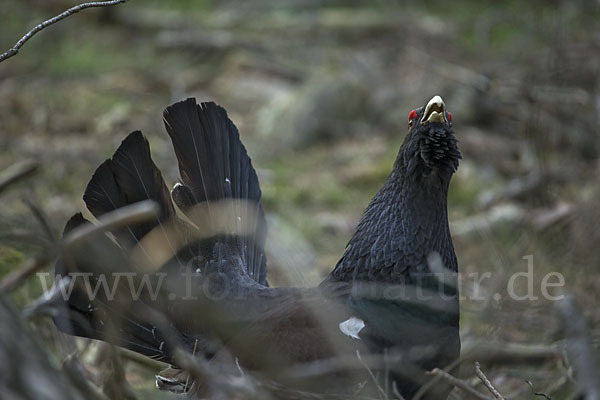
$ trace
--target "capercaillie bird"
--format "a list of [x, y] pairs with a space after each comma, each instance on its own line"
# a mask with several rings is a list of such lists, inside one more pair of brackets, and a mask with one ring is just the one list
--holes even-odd
[[[164, 111], [164, 121], [179, 164], [180, 180], [169, 193], [160, 172], [152, 160], [147, 140], [139, 130], [128, 135], [112, 157], [98, 167], [85, 190], [84, 200], [89, 211], [97, 218], [122, 206], [149, 199], [159, 204], [156, 219], [110, 230], [63, 256], [56, 264], [56, 276], [72, 283], [84, 275], [89, 282], [76, 284], [54, 321], [62, 331], [74, 335], [110, 341], [145, 355], [177, 365], [176, 347], [218, 364], [225, 353], [235, 357], [243, 369], [260, 372], [287, 387], [319, 393], [335, 393], [350, 396], [381, 392], [400, 393], [408, 400], [428, 379], [425, 371], [450, 364], [460, 353], [457, 271], [458, 267], [448, 224], [447, 197], [450, 180], [461, 158], [452, 126], [452, 118], [441, 98], [435, 95], [426, 105], [409, 112], [408, 131], [388, 178], [367, 207], [338, 264], [317, 288], [273, 288], [268, 285], [265, 251], [266, 225], [257, 175], [235, 127], [224, 109], [212, 102], [199, 104], [192, 98], [171, 105]], [[424, 398], [445, 399], [450, 387], [436, 384]], [[78, 212], [66, 225], [65, 234], [80, 226], [91, 223]], [[318, 374], [298, 374], [295, 365], [328, 365]], [[116, 293], [92, 292], [88, 289], [104, 283], [115, 284]], [[130, 283], [141, 283], [140, 289], [133, 294]]]

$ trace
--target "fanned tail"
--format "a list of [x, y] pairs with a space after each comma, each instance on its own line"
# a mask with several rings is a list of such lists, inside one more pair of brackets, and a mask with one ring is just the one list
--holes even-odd
[[[226, 242], [231, 251], [241, 258], [243, 267], [250, 278], [262, 285], [266, 285], [266, 258], [264, 252], [264, 246], [266, 234], [266, 223], [263, 210], [260, 203], [261, 193], [257, 175], [245, 148], [241, 142], [238, 131], [224, 109], [212, 102], [197, 104], [195, 99], [190, 98], [167, 107], [164, 113], [164, 120], [167, 131], [171, 138], [179, 166], [181, 182], [174, 187], [172, 196], [179, 208], [201, 229], [205, 229], [201, 224], [210, 224], [209, 231], [215, 234], [214, 241]], [[210, 253], [202, 255], [210, 259], [215, 259], [214, 244], [208, 246]], [[197, 211], [206, 210], [202, 214]], [[222, 247], [218, 250], [222, 253]]]
[[144, 200], [152, 200], [159, 204], [160, 211], [156, 220], [125, 228], [114, 233], [122, 247], [129, 248], [138, 243], [149, 232], [163, 222], [175, 217], [175, 211], [166, 185], [159, 170], [151, 158], [148, 142], [140, 131], [135, 131], [127, 136], [110, 160], [109, 158], [97, 168], [86, 188], [83, 198], [88, 209], [97, 218], [106, 213], [121, 207]]
[[[102, 233], [63, 257], [56, 264], [56, 277], [75, 272], [89, 273], [92, 287], [97, 287], [101, 274], [111, 279], [111, 274], [134, 271], [146, 267], [140, 261], [155, 262], [153, 247], [169, 246], [168, 257], [155, 263], [169, 276], [169, 292], [178, 293], [183, 281], [171, 272], [197, 267], [190, 262], [202, 256], [209, 268], [226, 268], [234, 281], [243, 285], [254, 284], [266, 285], [266, 259], [264, 253], [266, 222], [260, 202], [261, 193], [257, 176], [236, 129], [224, 109], [212, 103], [197, 104], [193, 98], [168, 107], [163, 116], [179, 162], [181, 180], [170, 194], [159, 170], [152, 160], [148, 142], [140, 131], [132, 132], [121, 144], [113, 156], [97, 168], [86, 188], [84, 198], [87, 207], [96, 218], [117, 209], [144, 200], [153, 200], [160, 206], [156, 219], [110, 231], [117, 243]], [[144, 290], [138, 299], [120, 302], [101, 295], [91, 298], [83, 285], [75, 285], [70, 296], [63, 301], [64, 312], [54, 318], [56, 325], [66, 333], [101, 340], [112, 340], [107, 325], [118, 328], [118, 343], [124, 347], [154, 358], [172, 361], [165, 336], [172, 334], [158, 330], [149, 314], [135, 310], [153, 308], [171, 319], [176, 338], [184, 347], [196, 341], [187, 336], [186, 323], [189, 319], [169, 314], [168, 292], [163, 289], [157, 302]], [[64, 234], [88, 222], [81, 214], [76, 214], [67, 223]], [[179, 208], [195, 226], [187, 226], [177, 215], [171, 197]], [[186, 309], [183, 302], [174, 308]], [[141, 251], [147, 258], [137, 258]]]
[[[152, 160], [148, 142], [140, 131], [135, 131], [127, 136], [112, 157], [103, 162], [96, 170], [86, 188], [83, 198], [88, 209], [97, 218], [116, 209], [144, 200], [152, 200], [160, 206], [156, 219], [110, 231], [117, 240], [117, 245], [102, 233], [81, 248], [66, 255], [57, 262], [55, 269], [58, 278], [71, 273], [87, 273], [92, 288], [99, 287], [98, 278], [103, 275], [112, 290], [115, 273], [133, 272], [129, 251], [135, 249], [149, 254], [151, 249], [141, 240], [151, 231], [159, 233], [159, 246], [169, 246], [177, 265], [184, 265], [176, 258], [184, 240], [176, 229], [164, 228], [176, 226], [178, 221], [167, 187], [159, 170]], [[157, 359], [168, 359], [169, 355], [165, 341], [158, 329], [144, 316], [131, 311], [135, 306], [146, 306], [143, 299], [148, 298], [148, 291], [142, 290], [138, 300], [129, 299], [125, 303], [103, 296], [102, 289], [92, 299], [81, 281], [77, 283], [68, 298], [64, 299], [65, 312], [55, 318], [56, 325], [66, 333], [95, 339], [110, 340], [107, 328], [111, 324], [119, 330], [116, 340], [124, 347]], [[67, 222], [64, 235], [81, 225], [89, 222], [79, 212]], [[83, 279], [83, 274], [77, 277]]]

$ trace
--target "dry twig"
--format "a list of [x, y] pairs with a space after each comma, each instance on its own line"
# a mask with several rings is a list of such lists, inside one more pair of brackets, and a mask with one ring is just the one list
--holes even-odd
[[133, 362], [139, 365], [152, 370], [157, 370], [159, 371], [168, 367], [168, 364], [140, 354], [130, 350], [122, 348], [118, 348], [120, 358], [129, 361]]
[[55, 231], [47, 215], [41, 207], [36, 202], [31, 194], [26, 197], [22, 198], [24, 202], [30, 210], [34, 217], [38, 222], [43, 229], [44, 233], [51, 243], [56, 243], [57, 239]]
[[405, 400], [405, 399], [399, 391], [396, 381], [393, 381], [392, 384], [392, 391], [394, 395], [395, 397], [396, 395], [397, 400]]
[[561, 359], [564, 345], [562, 342], [550, 345], [540, 344], [526, 344], [506, 342], [490, 342], [468, 341], [463, 344], [463, 349], [459, 363], [468, 363], [478, 361], [484, 363], [489, 363], [505, 365], [525, 364], [530, 365], [538, 365], [545, 362], [550, 362]]
[[108, 353], [108, 357], [105, 361], [104, 375], [103, 378], [102, 391], [108, 398], [113, 399], [136, 400], [137, 397], [126, 378], [125, 373], [124, 365], [120, 357], [120, 353], [118, 349], [112, 345], [107, 345]]
[[88, 377], [85, 369], [81, 364], [78, 358], [75, 354], [70, 354], [65, 359], [62, 366], [62, 371], [74, 388], [85, 394], [88, 399], [93, 400], [110, 400]]
[[0, 55], [0, 62], [1, 62], [17, 54], [22, 46], [37, 33], [47, 27], [75, 13], [87, 8], [111, 6], [126, 2], [128, 0], [112, 0], [108, 1], [103, 1], [84, 3], [70, 8], [60, 14], [41, 23], [36, 26], [24, 35], [14, 46], [4, 53]]
[[15, 164], [4, 170], [0, 176], [0, 193], [2, 192], [12, 184], [31, 175], [38, 169], [39, 165], [37, 162], [30, 160], [25, 160]]
[[367, 364], [363, 362], [359, 350], [356, 350], [356, 355], [360, 363], [364, 366], [378, 390], [382, 399], [388, 399], [388, 397], [385, 391], [381, 387], [373, 373]]
[[561, 317], [563, 327], [566, 337], [566, 350], [568, 361], [573, 368], [573, 373], [576, 379], [579, 393], [584, 400], [600, 400], [600, 388], [598, 384], [599, 373], [595, 358], [595, 352], [589, 336], [586, 320], [578, 308], [573, 297], [569, 295], [556, 304]]
[[[527, 364], [539, 365], [541, 363], [555, 360], [562, 359], [562, 350], [564, 345], [561, 342], [553, 345], [526, 345], [517, 343], [499, 342], [474, 342], [471, 341], [463, 343], [463, 350], [460, 358], [444, 368], [445, 371], [449, 371], [465, 363], [470, 363], [478, 360], [484, 362], [504, 365]], [[424, 395], [442, 379], [441, 375], [437, 374], [431, 380], [421, 387], [417, 393], [413, 396], [413, 400], [418, 400], [422, 399]]]
[[155, 218], [158, 212], [158, 207], [156, 203], [150, 200], [145, 200], [115, 210], [105, 214], [98, 219], [98, 224], [85, 224], [74, 229], [64, 238], [64, 245], [66, 248], [73, 247], [85, 242], [91, 237], [98, 233], [124, 226], [145, 221], [152, 218]]
[[487, 389], [491, 392], [495, 399], [500, 400], [505, 400], [504, 398], [497, 390], [492, 384], [486, 376], [481, 370], [479, 362], [475, 362], [475, 371], [477, 375]]
[[8, 293], [14, 290], [20, 286], [26, 279], [44, 267], [51, 260], [46, 256], [41, 256], [41, 257], [31, 260], [23, 267], [11, 272], [11, 273], [2, 278], [0, 282], [0, 292]]
[[526, 380], [525, 381], [531, 389], [533, 395], [543, 397], [547, 399], [547, 400], [551, 400], [553, 399], [546, 394], [541, 392], [539, 392], [535, 391], [532, 381]]
[[475, 397], [475, 398], [483, 400], [490, 400], [489, 396], [484, 395], [472, 387], [466, 382], [455, 377], [451, 375], [445, 371], [438, 368], [434, 368], [434, 369], [426, 373], [431, 375], [438, 376], [445, 380]]
[[[194, 344], [193, 353], [192, 351], [192, 356], [195, 356], [197, 349], [198, 339], [196, 339]], [[184, 392], [187, 392], [188, 385], [189, 383], [190, 375], [188, 374], [185, 384], [184, 388]]]
[[95, 399], [92, 394], [82, 390], [71, 384], [70, 377], [59, 371], [50, 353], [40, 343], [39, 336], [34, 333], [21, 317], [13, 304], [5, 295], [0, 293], [0, 319], [2, 323], [0, 331], [0, 353], [2, 360], [0, 364], [0, 390], [3, 398], [17, 398], [25, 400], [42, 399], [71, 399], [76, 400]]

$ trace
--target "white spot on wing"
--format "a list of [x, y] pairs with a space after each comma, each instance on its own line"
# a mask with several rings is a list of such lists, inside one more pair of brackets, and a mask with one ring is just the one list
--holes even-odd
[[360, 341], [359, 333], [365, 326], [364, 321], [356, 317], [352, 317], [347, 320], [340, 323], [339, 326], [340, 331], [346, 335], [352, 338], [359, 339]]
[[225, 180], [225, 182], [230, 184], [231, 183], [230, 179], [226, 177]]

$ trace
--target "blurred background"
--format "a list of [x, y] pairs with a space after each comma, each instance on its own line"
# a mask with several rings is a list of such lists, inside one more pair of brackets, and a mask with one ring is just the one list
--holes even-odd
[[[133, 0], [115, 7], [86, 10], [38, 33], [16, 56], [0, 64], [0, 171], [25, 158], [41, 162], [39, 173], [3, 194], [0, 211], [0, 278], [28, 263], [42, 251], [43, 230], [23, 200], [30, 199], [47, 214], [51, 229], [58, 235], [70, 214], [84, 209], [81, 196], [94, 169], [113, 153], [127, 133], [140, 128], [150, 141], [153, 157], [170, 186], [178, 180], [177, 164], [161, 120], [163, 107], [189, 96], [222, 104], [236, 124], [259, 175], [270, 229], [267, 245], [271, 284], [314, 285], [334, 266], [368, 202], [387, 177], [407, 129], [407, 115], [437, 94], [442, 96], [451, 114], [463, 159], [449, 191], [449, 215], [463, 283], [461, 333], [465, 346], [484, 341], [552, 348], [564, 335], [554, 302], [544, 297], [540, 287], [547, 273], [558, 272], [564, 277], [564, 287], [548, 291], [573, 293], [588, 323], [590, 338], [597, 354], [600, 332], [600, 251], [600, 2], [596, 0], [468, 1], [375, 1], [257, 0], [242, 2]], [[535, 398], [525, 380], [555, 399], [573, 398], [574, 383], [563, 361], [550, 359], [542, 363], [489, 363], [485, 366], [492, 381], [508, 398]], [[2, 0], [0, 7], [0, 52], [6, 51], [31, 27], [75, 4], [65, 0]], [[42, 293], [38, 277], [33, 277], [10, 295], [20, 308], [30, 303]], [[133, 364], [127, 371], [134, 390], [153, 395], [153, 375]], [[532, 255], [532, 277], [513, 279], [517, 294], [526, 294], [531, 282], [536, 300], [516, 301], [506, 290], [513, 273], [526, 272]], [[52, 348], [57, 336], [47, 319], [31, 322], [45, 344]], [[14, 231], [30, 234], [31, 240], [15, 239]], [[489, 271], [490, 279], [473, 279]]]

